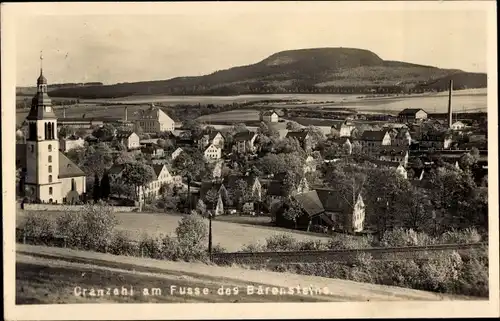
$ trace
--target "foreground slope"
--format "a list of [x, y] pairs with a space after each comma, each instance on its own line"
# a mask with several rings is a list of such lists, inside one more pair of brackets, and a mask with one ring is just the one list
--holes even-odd
[[[99, 253], [79, 251], [68, 249], [16, 244], [16, 303], [21, 304], [98, 302], [259, 302], [293, 302], [338, 301], [437, 300], [470, 299], [466, 298], [388, 286], [359, 283], [350, 281], [292, 274], [250, 270], [237, 267], [222, 267], [196, 263], [172, 262], [141, 258], [117, 256]], [[74, 295], [74, 287], [86, 288], [119, 287], [134, 287], [134, 296], [126, 296], [83, 297]], [[318, 289], [328, 288], [328, 294], [295, 294], [274, 295], [270, 292], [260, 295], [247, 293], [247, 286], [254, 286], [255, 290], [259, 285], [268, 288], [276, 287], [281, 288], [295, 287]], [[178, 290], [170, 292], [172, 284], [178, 287], [206, 287], [210, 292], [206, 295], [196, 296], [182, 295]], [[162, 294], [154, 297], [141, 295], [142, 288], [162, 288]], [[220, 295], [216, 292], [222, 287], [233, 289], [231, 295]], [[239, 292], [235, 294], [235, 286]]]
[[[352, 48], [313, 48], [278, 52], [257, 63], [218, 71], [208, 75], [196, 77], [179, 77], [168, 80], [148, 81], [101, 86], [94, 86], [56, 89], [51, 92], [51, 96], [58, 97], [102, 98], [124, 97], [134, 95], [163, 95], [167, 94], [186, 95], [198, 94], [209, 95], [229, 95], [255, 93], [304, 92], [362, 92], [371, 88], [393, 87], [398, 91], [405, 87], [412, 88], [419, 84], [431, 82], [461, 72], [461, 85], [470, 88], [485, 87], [486, 74], [479, 74], [479, 79], [474, 76], [469, 79], [468, 74], [459, 70], [452, 70], [395, 61], [385, 61], [374, 53], [368, 50]], [[443, 86], [439, 83], [426, 89], [445, 89], [447, 85]]]

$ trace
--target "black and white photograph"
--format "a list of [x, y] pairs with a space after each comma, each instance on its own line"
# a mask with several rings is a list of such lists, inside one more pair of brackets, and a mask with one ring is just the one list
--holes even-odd
[[495, 316], [499, 315], [498, 159], [496, 3], [491, 1], [297, 2], [3, 3], [1, 7], [2, 75], [2, 187], [4, 231], [4, 300], [7, 320], [173, 319], [402, 317]]

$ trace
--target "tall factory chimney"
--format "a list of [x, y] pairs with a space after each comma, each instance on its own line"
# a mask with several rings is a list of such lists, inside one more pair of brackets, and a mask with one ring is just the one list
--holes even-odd
[[63, 106], [63, 118], [66, 118], [66, 106]]
[[448, 109], [448, 124], [449, 128], [451, 128], [453, 123], [453, 119], [452, 114], [453, 116], [452, 105], [452, 94], [453, 84], [453, 80], [450, 80], [449, 83], [449, 90]]
[[127, 105], [124, 109], [125, 113], [124, 120], [126, 123], [128, 120], [128, 108]]

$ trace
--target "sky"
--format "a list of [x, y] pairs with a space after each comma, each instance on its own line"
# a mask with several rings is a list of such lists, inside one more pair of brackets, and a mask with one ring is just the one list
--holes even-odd
[[44, 72], [50, 83], [79, 82], [102, 82], [106, 84], [126, 82], [168, 79], [179, 76], [197, 76], [236, 66], [256, 63], [274, 53], [285, 50], [324, 47], [350, 47], [370, 50], [385, 60], [395, 60], [475, 72], [487, 72], [487, 21], [485, 11], [475, 10], [341, 10], [335, 6], [310, 7], [306, 10], [279, 9], [257, 10], [180, 10], [178, 4], [175, 10], [141, 11], [131, 14], [130, 10], [122, 13], [101, 14], [58, 11], [51, 14], [31, 12], [16, 20], [16, 82], [18, 86], [34, 86], [40, 69], [39, 51], [43, 51]]

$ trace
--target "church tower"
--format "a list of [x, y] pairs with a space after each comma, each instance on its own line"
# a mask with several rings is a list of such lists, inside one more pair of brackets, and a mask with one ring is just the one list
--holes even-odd
[[58, 177], [59, 173], [59, 142], [57, 138], [57, 118], [52, 108], [51, 101], [47, 93], [47, 80], [43, 74], [43, 58], [40, 54], [40, 75], [37, 81], [37, 92], [33, 98], [30, 111], [26, 119], [28, 126], [28, 136], [26, 140], [26, 170], [25, 183], [27, 195], [34, 199], [40, 200], [45, 203], [62, 203], [61, 188], [61, 182]]

